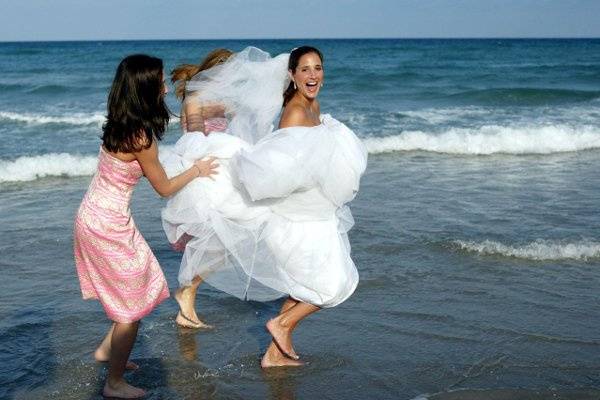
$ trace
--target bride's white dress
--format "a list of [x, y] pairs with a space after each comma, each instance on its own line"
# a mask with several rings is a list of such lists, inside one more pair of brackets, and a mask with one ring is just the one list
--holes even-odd
[[340, 304], [352, 294], [358, 282], [357, 268], [351, 258], [347, 232], [353, 224], [352, 216], [346, 204], [354, 198], [358, 190], [360, 178], [366, 168], [367, 152], [364, 146], [354, 133], [343, 124], [328, 115], [323, 115], [321, 125], [314, 127], [296, 127], [281, 129], [273, 132], [250, 149], [244, 149], [233, 158], [233, 173], [253, 201], [270, 199], [269, 207], [271, 211], [261, 237], [264, 241], [265, 253], [272, 258], [266, 258], [256, 265], [252, 275], [254, 279], [278, 291], [289, 294], [292, 298], [322, 307], [330, 307]]
[[250, 201], [233, 185], [230, 170], [230, 158], [240, 150], [249, 145], [235, 136], [220, 132], [213, 132], [207, 136], [200, 132], [191, 132], [183, 135], [172, 149], [161, 160], [167, 175], [174, 176], [190, 168], [195, 160], [211, 156], [216, 157], [219, 164], [217, 175], [213, 175], [213, 179], [201, 178], [194, 180], [169, 199], [166, 206], [162, 211], [163, 227], [169, 241], [176, 247], [183, 248], [183, 254], [178, 277], [181, 286], [189, 285], [195, 276], [200, 276], [208, 283], [217, 288], [240, 298], [264, 301], [281, 297], [283, 294], [260, 284], [250, 277], [255, 261], [254, 255], [257, 250], [257, 239], [270, 213], [269, 208]]
[[[353, 293], [358, 282], [358, 273], [351, 258], [347, 232], [353, 224], [352, 216], [346, 204], [354, 198], [359, 187], [360, 178], [366, 167], [367, 155], [365, 147], [351, 130], [330, 116], [324, 114], [321, 125], [314, 127], [295, 127], [272, 131], [272, 125], [281, 106], [281, 95], [287, 82], [287, 59], [283, 56], [248, 62], [248, 54], [267, 54], [251, 47], [239, 53], [239, 57], [198, 81], [197, 89], [207, 94], [203, 100], [218, 102], [231, 112], [228, 133], [215, 132], [205, 137], [202, 133], [185, 133], [162, 163], [171, 177], [189, 167], [194, 160], [208, 156], [216, 156], [220, 165], [215, 181], [206, 178], [196, 179], [170, 199], [162, 213], [164, 229], [171, 243], [186, 244], [178, 279], [182, 285], [188, 285], [196, 275], [215, 287], [240, 298], [264, 301], [285, 295], [321, 307], [331, 307], [343, 302]], [[251, 72], [254, 76], [250, 83], [242, 78]]]

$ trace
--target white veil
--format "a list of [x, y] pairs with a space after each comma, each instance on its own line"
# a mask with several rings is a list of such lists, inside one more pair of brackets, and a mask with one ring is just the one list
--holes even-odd
[[287, 73], [289, 54], [282, 54], [273, 58], [267, 53], [255, 47], [248, 47], [242, 51], [234, 54], [224, 63], [197, 74], [186, 84], [186, 91], [194, 92], [194, 99], [202, 104], [218, 104], [225, 107], [225, 116], [229, 122], [227, 132], [242, 139], [251, 144], [255, 143], [273, 130], [273, 123], [282, 108], [283, 98], [283, 93], [289, 82], [289, 77]]

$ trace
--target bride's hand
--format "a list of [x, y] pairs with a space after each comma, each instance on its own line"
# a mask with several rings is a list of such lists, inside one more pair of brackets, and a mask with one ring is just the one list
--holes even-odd
[[213, 179], [215, 179], [211, 176], [219, 173], [215, 169], [220, 165], [215, 162], [215, 157], [210, 157], [206, 159], [196, 160], [193, 165], [198, 169], [198, 177], [207, 177]]

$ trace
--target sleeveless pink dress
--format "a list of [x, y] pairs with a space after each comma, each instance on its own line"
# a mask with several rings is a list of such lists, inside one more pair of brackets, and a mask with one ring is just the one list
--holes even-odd
[[126, 162], [113, 157], [101, 147], [99, 156], [98, 169], [80, 206], [75, 220], [74, 233], [74, 249], [75, 261], [83, 298], [88, 299], [99, 299], [109, 319], [124, 323], [137, 321], [147, 315], [161, 302], [169, 296], [168, 286], [157, 260], [136, 226], [132, 218], [129, 205], [135, 185], [143, 174], [138, 161]]
[[204, 127], [205, 127], [204, 131], [205, 135], [207, 135], [212, 132], [226, 132], [228, 125], [228, 121], [226, 118], [218, 117], [213, 117], [204, 119]]

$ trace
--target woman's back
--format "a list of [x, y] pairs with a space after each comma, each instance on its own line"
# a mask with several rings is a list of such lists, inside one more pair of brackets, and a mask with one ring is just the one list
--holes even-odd
[[228, 125], [228, 121], [225, 117], [225, 111], [223, 107], [219, 105], [203, 105], [198, 102], [197, 97], [190, 95], [184, 101], [182, 105], [182, 127], [185, 132], [202, 132], [206, 135], [212, 132], [222, 132], [226, 131]]
[[[87, 205], [96, 209], [106, 209], [124, 215], [129, 215], [129, 205], [134, 187], [143, 174], [142, 170], [137, 160], [128, 162], [119, 159], [109, 153], [102, 146], [100, 151], [97, 172], [91, 182], [87, 193], [85, 199]], [[106, 196], [109, 196], [111, 201], [106, 201]]]

